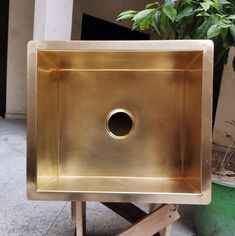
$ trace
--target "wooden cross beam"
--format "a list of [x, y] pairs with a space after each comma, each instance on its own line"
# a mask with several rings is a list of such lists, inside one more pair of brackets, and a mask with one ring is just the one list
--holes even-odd
[[[170, 234], [169, 230], [172, 223], [176, 221], [180, 216], [176, 208], [176, 206], [172, 205], [164, 205], [161, 207], [154, 210], [149, 214], [143, 211], [132, 203], [108, 203], [101, 203], [115, 212], [133, 224], [133, 225], [126, 230], [122, 232], [119, 236], [143, 236], [141, 235], [149, 236], [156, 235], [154, 236], [160, 235], [159, 233], [161, 230], [161, 236], [169, 236]], [[86, 215], [85, 210], [86, 212], [85, 202], [72, 202], [71, 207], [72, 218], [75, 225], [75, 236], [86, 236]]]

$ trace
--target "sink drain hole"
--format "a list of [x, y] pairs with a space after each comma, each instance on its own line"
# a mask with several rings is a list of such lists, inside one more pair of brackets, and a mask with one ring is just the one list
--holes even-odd
[[133, 121], [133, 116], [128, 110], [122, 109], [116, 109], [109, 113], [109, 114], [106, 120], [106, 129], [109, 135], [113, 137], [113, 138], [122, 139], [123, 139], [129, 136], [133, 129], [134, 122]]

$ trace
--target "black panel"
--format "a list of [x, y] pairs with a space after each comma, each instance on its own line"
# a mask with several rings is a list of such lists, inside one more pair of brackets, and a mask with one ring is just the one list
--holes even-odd
[[95, 17], [84, 14], [83, 15], [82, 24], [81, 39], [84, 40], [149, 40], [149, 35], [141, 32], [136, 31], [132, 31], [131, 29], [112, 23], [106, 21]]
[[0, 116], [4, 118], [5, 117], [6, 109], [6, 86], [7, 68], [7, 51], [8, 31], [8, 27], [9, 7], [9, 0], [3, 0], [1, 1], [0, 2]]

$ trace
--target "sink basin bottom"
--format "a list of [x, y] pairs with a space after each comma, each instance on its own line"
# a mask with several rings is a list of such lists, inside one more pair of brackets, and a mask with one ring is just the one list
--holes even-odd
[[143, 194], [160, 193], [167, 193], [171, 194], [176, 193], [190, 193], [201, 194], [187, 179], [179, 178], [157, 178], [143, 177], [145, 178], [137, 177], [102, 177], [92, 176], [74, 177], [68, 176], [70, 177], [39, 177], [37, 189], [40, 192], [75, 192], [98, 193], [139, 193]]

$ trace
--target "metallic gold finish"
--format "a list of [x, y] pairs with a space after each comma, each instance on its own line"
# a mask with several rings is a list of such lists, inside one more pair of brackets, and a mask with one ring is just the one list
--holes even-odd
[[[61, 42], [51, 41], [31, 41], [28, 46], [28, 145], [27, 168], [27, 190], [29, 199], [42, 200], [51, 200], [128, 202], [202, 204], [209, 203], [211, 194], [210, 169], [211, 147], [211, 105], [212, 83], [213, 47], [212, 41], [202, 40], [193, 41], [187, 40], [172, 41], [114, 41], [110, 42], [82, 41]], [[131, 131], [124, 135], [116, 135], [110, 131], [109, 120], [115, 112], [123, 112], [129, 115], [132, 121]]]
[[[109, 113], [106, 119], [105, 125], [107, 133], [112, 137], [116, 139], [123, 139], [128, 138], [131, 134], [134, 128], [134, 118], [133, 114], [129, 111], [125, 109], [119, 108], [114, 110]], [[110, 118], [115, 114], [117, 114], [118, 113], [122, 113], [127, 114], [130, 118], [132, 122], [132, 126], [130, 130], [127, 134], [119, 136], [120, 135], [116, 135], [110, 130], [109, 125]]]

